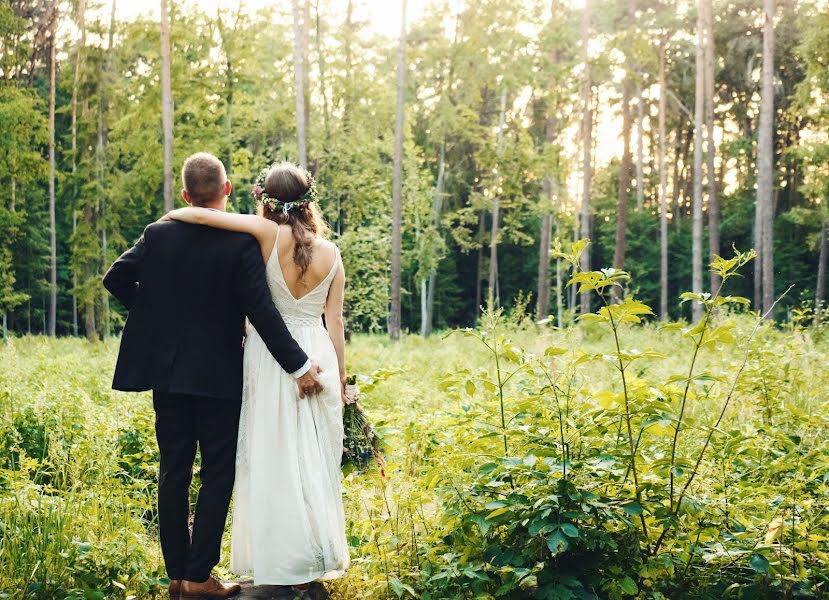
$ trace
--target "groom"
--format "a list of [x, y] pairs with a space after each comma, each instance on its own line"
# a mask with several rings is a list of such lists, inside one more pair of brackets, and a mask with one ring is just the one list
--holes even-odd
[[[227, 598], [240, 592], [239, 585], [222, 583], [211, 571], [220, 559], [220, 546], [235, 477], [235, 461], [242, 392], [242, 340], [246, 315], [278, 363], [296, 378], [301, 395], [319, 392], [318, 370], [292, 337], [275, 307], [267, 283], [259, 244], [250, 235], [172, 221], [150, 223], [137, 243], [113, 264], [104, 277], [104, 285], [128, 310], [112, 388], [124, 391], [152, 390], [156, 433], [160, 454], [158, 497], [160, 539], [172, 597]], [[224, 211], [231, 188], [222, 162], [210, 154], [198, 153], [187, 158], [182, 170], [183, 197], [187, 204]], [[189, 489], [197, 446], [201, 453], [201, 482], [191, 536], [189, 529]]]

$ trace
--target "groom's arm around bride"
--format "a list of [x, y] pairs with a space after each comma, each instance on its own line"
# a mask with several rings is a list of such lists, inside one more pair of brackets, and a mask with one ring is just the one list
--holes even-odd
[[[298, 378], [301, 390], [313, 393], [319, 389], [315, 368], [311, 369], [306, 355], [290, 334], [270, 295], [260, 250], [256, 240], [249, 235], [172, 221], [151, 223], [138, 242], [115, 262], [105, 276], [103, 285], [130, 311], [123, 333], [113, 387], [125, 391], [159, 390], [180, 393], [236, 398], [241, 396], [242, 372], [242, 339], [244, 316], [248, 317], [271, 353], [284, 370]], [[224, 199], [215, 208], [224, 209]]]

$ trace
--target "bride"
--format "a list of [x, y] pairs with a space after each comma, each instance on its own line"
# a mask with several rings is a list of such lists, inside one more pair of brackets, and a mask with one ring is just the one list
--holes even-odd
[[[258, 202], [258, 215], [231, 214], [200, 208], [182, 208], [168, 214], [175, 220], [253, 234], [260, 244], [272, 297], [293, 337], [322, 371], [319, 377], [324, 390], [316, 396], [299, 398], [294, 379], [278, 365], [255, 330], [249, 327], [244, 356], [244, 386], [238, 445], [232, 534], [231, 571], [241, 574], [252, 574], [256, 585], [291, 585], [301, 592], [309, 582], [341, 577], [349, 564], [341, 490], [341, 460], [343, 444], [342, 406], [345, 380], [343, 305], [345, 274], [338, 248], [324, 237], [328, 231], [316, 203], [317, 194], [311, 174], [287, 162], [273, 166], [257, 180], [253, 193]], [[325, 329], [320, 315], [325, 314]]]

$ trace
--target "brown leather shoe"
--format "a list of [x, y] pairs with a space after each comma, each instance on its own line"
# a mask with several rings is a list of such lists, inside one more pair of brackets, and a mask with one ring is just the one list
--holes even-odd
[[171, 600], [178, 600], [179, 596], [181, 592], [181, 586], [182, 580], [170, 580], [168, 587], [168, 590]]
[[231, 597], [241, 592], [241, 585], [234, 583], [224, 583], [216, 576], [211, 574], [205, 582], [195, 582], [183, 580], [181, 586], [181, 597], [185, 598], [190, 597], [197, 597], [207, 599], [222, 599]]

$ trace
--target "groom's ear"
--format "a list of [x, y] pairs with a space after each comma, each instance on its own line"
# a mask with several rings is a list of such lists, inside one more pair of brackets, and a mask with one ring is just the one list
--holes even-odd
[[187, 191], [184, 189], [181, 190], [181, 195], [183, 199], [187, 204], [192, 206], [192, 200], [189, 195]]
[[225, 195], [226, 197], [230, 197], [232, 190], [232, 184], [230, 180], [227, 180], [225, 184]]

